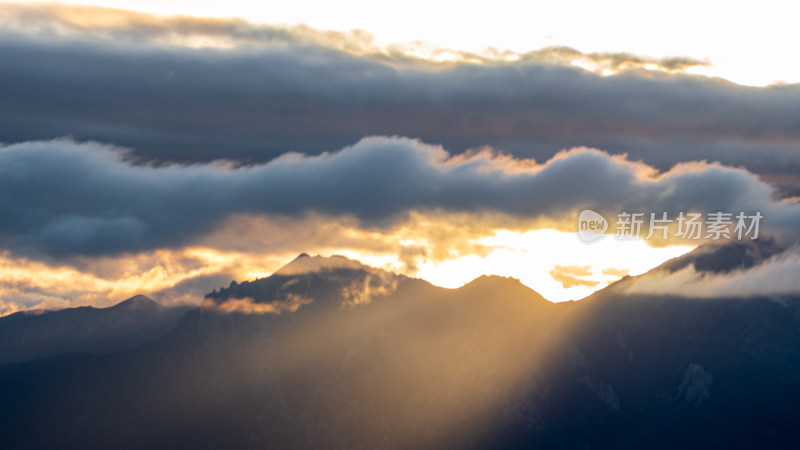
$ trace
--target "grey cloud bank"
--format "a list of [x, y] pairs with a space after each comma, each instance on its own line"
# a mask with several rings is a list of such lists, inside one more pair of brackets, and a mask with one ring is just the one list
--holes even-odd
[[[94, 140], [133, 148], [137, 157], [147, 160], [181, 162], [209, 161], [222, 158], [248, 162], [266, 162], [289, 150], [317, 154], [350, 144], [367, 135], [401, 135], [441, 144], [454, 154], [488, 145], [522, 157], [546, 160], [565, 147], [588, 146], [642, 160], [663, 171], [682, 161], [707, 160], [745, 167], [758, 174], [783, 174], [785, 195], [798, 195], [795, 179], [800, 166], [800, 89], [796, 85], [749, 88], [709, 78], [631, 70], [609, 78], [559, 63], [551, 53], [505, 64], [427, 64], [394, 55], [356, 55], [343, 51], [348, 45], [323, 46], [317, 33], [295, 34], [251, 28], [237, 22], [237, 26], [210, 30], [218, 36], [256, 36], [261, 45], [244, 45], [229, 49], [190, 48], [153, 42], [153, 36], [164, 36], [165, 30], [142, 22], [121, 34], [106, 29], [97, 36], [89, 29], [80, 37], [30, 33], [8, 28], [0, 39], [0, 141], [10, 143], [70, 136], [79, 141]], [[170, 32], [179, 37], [204, 24], [190, 21]]]
[[30, 255], [68, 256], [79, 254], [110, 254], [186, 245], [213, 231], [234, 214], [299, 217], [310, 212], [331, 216], [354, 216], [366, 227], [384, 227], [412, 211], [498, 213], [529, 219], [556, 219], [574, 226], [574, 217], [583, 205], [591, 205], [604, 213], [626, 210], [683, 211], [761, 211], [765, 218], [762, 225], [764, 232], [796, 236], [800, 219], [800, 204], [776, 201], [771, 187], [747, 171], [716, 165], [695, 164], [678, 166], [660, 176], [650, 167], [594, 150], [578, 149], [563, 153], [541, 165], [486, 153], [456, 158], [440, 147], [405, 138], [372, 137], [342, 150], [317, 156], [287, 154], [266, 164], [236, 167], [220, 163], [185, 165], [137, 165], [125, 158], [131, 153], [105, 145], [61, 140], [13, 144], [0, 149], [0, 242], [4, 247]]

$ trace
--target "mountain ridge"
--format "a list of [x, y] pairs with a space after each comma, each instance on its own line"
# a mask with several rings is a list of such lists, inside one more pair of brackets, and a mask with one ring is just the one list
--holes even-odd
[[40, 310], [32, 313], [23, 311], [0, 318], [0, 363], [17, 363], [67, 353], [106, 353], [134, 347], [164, 335], [172, 329], [179, 319], [189, 308], [185, 306], [165, 307], [142, 295], [138, 295], [104, 308], [84, 306], [59, 310]]
[[[10, 448], [153, 448], [158, 447], [420, 449], [461, 448], [490, 449], [557, 448], [678, 448], [697, 447], [796, 448], [800, 442], [800, 432], [792, 419], [800, 394], [800, 296], [780, 303], [764, 298], [723, 298], [706, 301], [684, 298], [623, 298], [619, 301], [550, 303], [515, 279], [493, 276], [479, 277], [461, 288], [445, 289], [419, 279], [399, 278], [396, 288], [361, 303], [342, 302], [340, 288], [365, 280], [363, 271], [339, 268], [318, 272], [262, 279], [279, 294], [324, 294], [292, 313], [226, 312], [218, 308], [195, 308], [186, 312], [171, 331], [138, 347], [110, 353], [42, 359], [0, 367], [0, 436]], [[91, 441], [93, 427], [103, 427], [103, 441]], [[742, 405], [757, 405], [757, 417]], [[263, 297], [263, 304], [282, 300], [278, 297]]]

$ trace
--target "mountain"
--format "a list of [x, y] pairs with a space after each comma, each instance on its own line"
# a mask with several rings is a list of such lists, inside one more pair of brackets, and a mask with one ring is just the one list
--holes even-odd
[[291, 301], [298, 298], [313, 300], [318, 304], [336, 305], [347, 304], [352, 305], [371, 301], [375, 297], [382, 297], [396, 289], [398, 283], [411, 282], [409, 278], [389, 272], [370, 267], [345, 257], [336, 255], [328, 258], [303, 254], [268, 277], [240, 283], [234, 281], [227, 287], [211, 293], [205, 296], [218, 304], [230, 299], [251, 299], [256, 303], [278, 303]]
[[80, 307], [54, 311], [27, 311], [19, 312], [0, 318], [0, 364], [33, 360], [66, 353], [107, 353], [135, 347], [153, 339], [163, 336], [175, 327], [179, 318], [189, 309], [185, 307], [163, 307], [145, 296], [139, 295], [108, 308]]
[[704, 244], [684, 255], [674, 258], [643, 274], [636, 276], [626, 276], [593, 295], [594, 298], [610, 297], [615, 298], [626, 296], [632, 293], [640, 297], [649, 293], [657, 294], [659, 284], [672, 284], [682, 281], [678, 278], [669, 278], [680, 271], [688, 271], [700, 277], [706, 277], [720, 275], [742, 274], [760, 266], [774, 257], [785, 254], [795, 248], [771, 239], [762, 239], [753, 241], [740, 241]]
[[[552, 304], [514, 278], [483, 276], [457, 289], [438, 288], [422, 280], [398, 276], [346, 260], [303, 256], [271, 277], [236, 284], [209, 294], [210, 305], [188, 311], [170, 333], [136, 348], [100, 355], [71, 355], [0, 367], [0, 431], [6, 448], [296, 448], [402, 449], [477, 448], [797, 448], [800, 440], [793, 414], [800, 397], [800, 298], [698, 299], [674, 297], [614, 297], [610, 292], [578, 302]], [[294, 309], [224, 310], [223, 305], [248, 299], [255, 305], [279, 305], [296, 296], [307, 300]]]

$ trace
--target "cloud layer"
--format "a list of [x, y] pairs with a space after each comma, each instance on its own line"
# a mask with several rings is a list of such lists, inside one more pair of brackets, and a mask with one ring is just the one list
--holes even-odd
[[626, 294], [669, 295], [693, 298], [748, 298], [769, 296], [780, 302], [782, 296], [793, 296], [800, 292], [800, 279], [796, 276], [800, 268], [800, 247], [794, 246], [754, 267], [736, 269], [720, 273], [712, 273], [700, 271], [693, 264], [672, 272], [662, 271], [649, 274], [640, 280], [635, 280], [625, 285], [621, 292]]
[[[401, 272], [414, 274], [421, 263], [490, 252], [475, 238], [501, 229], [522, 231], [546, 227], [573, 232], [579, 210], [589, 208], [610, 217], [622, 212], [762, 212], [762, 234], [798, 240], [800, 215], [800, 85], [749, 88], [684, 72], [703, 62], [681, 57], [658, 59], [621, 53], [584, 53], [568, 48], [547, 48], [525, 54], [490, 49], [478, 55], [416, 43], [377, 47], [369, 34], [250, 24], [242, 20], [160, 17], [118, 10], [80, 6], [3, 4], [0, 10], [0, 198], [0, 313], [38, 303], [56, 305], [72, 300], [93, 303], [141, 289], [171, 298], [202, 295], [210, 286], [272, 270], [301, 251], [350, 249], [362, 256], [392, 255]], [[551, 276], [565, 287], [595, 285], [582, 266], [553, 266]], [[794, 262], [776, 268], [784, 280]]]
[[388, 227], [415, 211], [479, 214], [487, 213], [547, 222], [562, 229], [573, 230], [578, 211], [585, 205], [607, 214], [627, 211], [658, 212], [699, 211], [760, 212], [764, 215], [763, 232], [794, 235], [800, 216], [800, 204], [776, 201], [771, 187], [744, 170], [706, 164], [680, 165], [661, 175], [646, 165], [595, 150], [579, 149], [563, 152], [542, 165], [489, 152], [454, 157], [442, 148], [410, 139], [373, 137], [341, 150], [317, 156], [288, 154], [262, 165], [236, 167], [220, 164], [149, 166], [130, 163], [124, 151], [104, 145], [61, 140], [16, 144], [0, 148], [0, 241], [5, 247], [27, 255], [67, 256], [112, 254], [190, 245], [217, 229], [234, 215], [301, 217], [311, 213], [355, 218], [362, 228]]
[[[308, 29], [258, 26], [239, 21], [185, 18], [159, 19], [141, 13], [62, 7], [7, 8], [0, 48], [4, 69], [0, 74], [0, 142], [18, 142], [71, 136], [78, 140], [95, 140], [133, 148], [139, 158], [188, 163], [222, 158], [263, 163], [289, 150], [317, 154], [348, 145], [367, 135], [401, 135], [441, 144], [454, 154], [488, 145], [524, 158], [548, 159], [564, 148], [587, 146], [624, 154], [665, 171], [678, 162], [706, 160], [744, 166], [754, 173], [769, 175], [791, 195], [798, 195], [796, 174], [800, 169], [800, 90], [796, 85], [750, 89], [715, 79], [640, 69], [649, 64], [664, 70], [679, 70], [698, 62], [679, 58], [661, 61], [626, 54], [582, 54], [570, 49], [547, 49], [525, 55], [496, 54], [496, 59], [457, 54], [456, 62], [441, 64], [411, 56], [409, 52], [375, 49], [367, 35], [326, 33]], [[617, 75], [604, 77], [572, 65], [578, 61], [610, 70]], [[208, 48], [216, 41], [223, 48]]]

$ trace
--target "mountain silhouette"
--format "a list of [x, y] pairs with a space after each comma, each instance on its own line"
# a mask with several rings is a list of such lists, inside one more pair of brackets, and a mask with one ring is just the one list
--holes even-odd
[[641, 289], [635, 289], [639, 286], [648, 285], [655, 280], [682, 270], [690, 270], [701, 276], [709, 276], [725, 274], [730, 274], [734, 272], [743, 273], [759, 266], [773, 257], [784, 254], [792, 247], [770, 239], [763, 239], [754, 241], [738, 241], [722, 243], [713, 243], [701, 245], [692, 251], [681, 256], [674, 258], [643, 274], [635, 276], [626, 276], [594, 294], [591, 298], [617, 298], [626, 296], [629, 291], [637, 292], [637, 296], [642, 297], [641, 292], [651, 290], [647, 288]]
[[[131, 349], [102, 354], [70, 354], [0, 367], [0, 432], [7, 448], [424, 448], [792, 448], [800, 445], [800, 434], [793, 419], [800, 392], [800, 297], [699, 299], [661, 296], [616, 296], [613, 289], [578, 302], [551, 303], [515, 279], [485, 275], [457, 289], [440, 288], [422, 280], [392, 274], [343, 258], [301, 256], [270, 277], [230, 285], [208, 295], [209, 304], [187, 311], [168, 334]], [[245, 300], [257, 305], [281, 304], [294, 296], [307, 299], [298, 308], [231, 312], [220, 308], [228, 302]], [[716, 251], [704, 248], [689, 258]]]
[[135, 347], [166, 334], [174, 328], [180, 317], [189, 309], [185, 307], [171, 308], [163, 307], [145, 296], [137, 295], [109, 308], [80, 307], [54, 311], [27, 311], [19, 312], [0, 318], [0, 363], [18, 362], [37, 359], [65, 353], [106, 353]]

